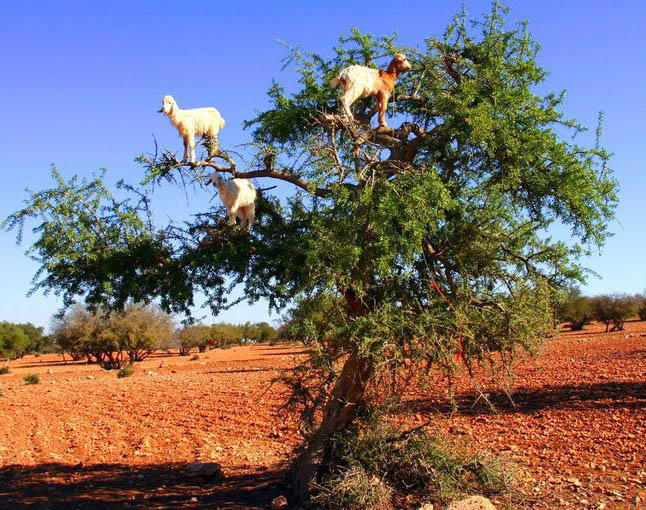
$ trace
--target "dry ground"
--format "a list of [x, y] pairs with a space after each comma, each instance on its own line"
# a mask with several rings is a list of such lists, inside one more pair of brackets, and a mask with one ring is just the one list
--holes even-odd
[[[0, 508], [86, 509], [161, 508], [216, 508], [225, 509], [264, 508], [273, 497], [285, 490], [279, 475], [290, 452], [299, 441], [295, 417], [281, 413], [285, 390], [269, 383], [282, 370], [292, 365], [300, 350], [292, 346], [254, 346], [211, 351], [195, 361], [160, 352], [139, 365], [132, 377], [117, 380], [115, 372], [79, 362], [63, 363], [58, 355], [27, 357], [11, 364], [11, 372], [0, 379]], [[603, 333], [603, 326], [595, 325], [548, 340], [541, 355], [517, 366], [512, 405], [504, 393], [484, 388], [497, 413], [478, 400], [466, 380], [458, 382], [457, 407], [447, 401], [445, 384], [440, 381], [434, 388], [408, 395], [406, 421], [413, 425], [432, 420], [434, 427], [512, 458], [524, 471], [526, 498], [515, 506], [522, 509], [583, 508], [629, 509], [646, 508], [646, 323], [628, 322], [624, 332]], [[183, 468], [196, 461], [221, 463], [227, 478], [221, 484], [189, 477]], [[39, 385], [24, 385], [22, 377], [33, 372], [42, 377]]]

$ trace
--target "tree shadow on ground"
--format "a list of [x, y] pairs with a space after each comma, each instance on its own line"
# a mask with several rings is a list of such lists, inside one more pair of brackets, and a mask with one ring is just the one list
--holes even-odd
[[263, 352], [262, 354], [265, 356], [293, 356], [307, 354], [307, 350], [296, 350], [292, 351], [270, 352]]
[[266, 372], [274, 372], [280, 370], [275, 368], [251, 368], [249, 369], [230, 369], [216, 370], [205, 372], [208, 374], [224, 374], [243, 373]]
[[138, 509], [183, 509], [216, 508], [223, 510], [264, 509], [268, 507], [272, 499], [286, 492], [282, 471], [267, 471], [250, 474], [234, 473], [219, 481], [190, 477], [185, 470], [189, 464], [173, 463], [150, 465], [101, 464], [88, 466], [52, 463], [33, 466], [16, 465], [0, 468], [0, 509], [36, 509], [49, 510], [80, 509], [84, 510], [97, 509], [107, 510]]
[[80, 366], [84, 366], [99, 365], [95, 363], [88, 363], [86, 359], [80, 360], [68, 360], [64, 361], [62, 360], [40, 361], [35, 361], [30, 363], [26, 363], [14, 362], [13, 367], [17, 369], [20, 368], [35, 368], [56, 367], [56, 366], [72, 368]]
[[646, 409], [646, 382], [608, 382], [592, 384], [549, 386], [536, 389], [521, 388], [509, 393], [499, 390], [486, 394], [486, 399], [478, 397], [472, 392], [454, 396], [453, 402], [446, 398], [415, 399], [406, 401], [404, 405], [409, 411], [446, 414], [450, 413], [467, 416], [485, 415], [497, 413], [510, 414], [533, 414], [548, 409], [584, 410], [589, 409], [619, 409], [623, 408]]

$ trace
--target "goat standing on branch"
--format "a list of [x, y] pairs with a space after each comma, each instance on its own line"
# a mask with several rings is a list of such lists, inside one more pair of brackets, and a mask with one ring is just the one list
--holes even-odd
[[250, 180], [237, 178], [225, 181], [219, 174], [214, 173], [206, 184], [213, 184], [218, 190], [229, 215], [230, 224], [234, 226], [236, 222], [235, 217], [240, 218], [240, 226], [248, 231], [250, 230], [255, 219], [255, 209], [256, 191]]
[[163, 99], [162, 108], [158, 111], [167, 115], [172, 123], [178, 130], [184, 142], [184, 161], [195, 162], [195, 136], [209, 136], [212, 141], [208, 151], [211, 158], [217, 150], [217, 136], [219, 132], [224, 126], [225, 122], [217, 109], [212, 107], [208, 107], [184, 110], [180, 109], [172, 95], [166, 95]]
[[411, 70], [412, 66], [403, 53], [397, 53], [385, 71], [358, 65], [349, 66], [340, 71], [338, 77], [330, 80], [330, 86], [334, 88], [341, 86], [340, 98], [347, 117], [352, 118], [350, 107], [357, 100], [364, 97], [373, 96], [377, 99], [379, 115], [379, 126], [387, 127], [384, 115], [398, 75]]

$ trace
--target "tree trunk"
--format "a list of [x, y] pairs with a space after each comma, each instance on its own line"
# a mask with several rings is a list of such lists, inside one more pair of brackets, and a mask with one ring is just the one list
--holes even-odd
[[311, 482], [319, 482], [326, 467], [325, 459], [330, 447], [329, 441], [331, 437], [351, 424], [356, 415], [357, 405], [363, 398], [367, 384], [373, 371], [373, 365], [371, 360], [367, 358], [359, 358], [356, 353], [352, 353], [345, 363], [336, 384], [324, 409], [322, 422], [319, 428], [309, 440], [306, 447], [293, 462], [290, 473], [292, 495], [297, 503], [303, 502], [308, 499]]

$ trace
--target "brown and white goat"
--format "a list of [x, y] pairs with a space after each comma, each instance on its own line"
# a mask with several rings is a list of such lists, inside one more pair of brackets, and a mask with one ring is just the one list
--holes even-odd
[[333, 89], [341, 85], [340, 97], [344, 111], [351, 118], [350, 106], [357, 100], [364, 97], [373, 96], [378, 100], [379, 125], [386, 128], [385, 114], [389, 99], [393, 91], [396, 79], [400, 74], [411, 70], [412, 66], [403, 53], [397, 53], [394, 57], [385, 71], [358, 65], [352, 65], [341, 70], [338, 76], [330, 81], [330, 85]]

